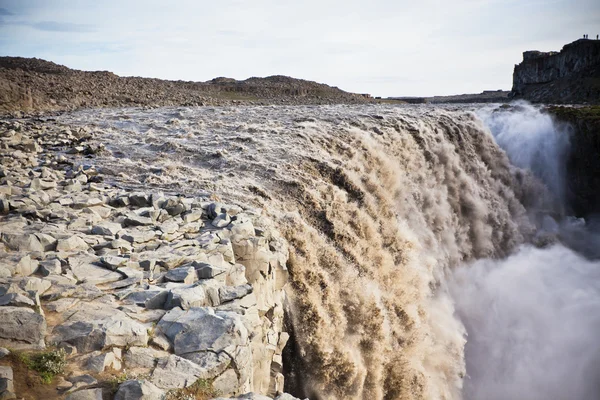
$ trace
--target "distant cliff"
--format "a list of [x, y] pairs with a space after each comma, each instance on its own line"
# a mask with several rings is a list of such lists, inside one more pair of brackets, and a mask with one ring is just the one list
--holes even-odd
[[511, 96], [515, 98], [520, 98], [539, 103], [585, 103], [600, 104], [600, 40], [581, 39], [564, 46], [560, 52], [549, 52], [529, 51], [523, 52], [523, 61], [515, 67], [513, 77], [513, 86]]

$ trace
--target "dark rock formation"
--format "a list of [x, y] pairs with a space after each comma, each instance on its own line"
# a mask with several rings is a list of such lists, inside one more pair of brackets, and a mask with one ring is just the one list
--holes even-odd
[[549, 52], [529, 51], [523, 52], [523, 61], [514, 67], [512, 97], [525, 99], [532, 102], [551, 103], [589, 103], [596, 104], [600, 103], [600, 40], [581, 39], [564, 46], [560, 52]]
[[265, 78], [252, 78], [242, 81], [220, 77], [207, 82], [196, 82], [174, 81], [135, 77], [120, 77], [108, 71], [79, 71], [41, 59], [16, 57], [0, 57], [0, 112], [29, 111], [58, 111], [98, 107], [227, 105], [234, 103], [267, 104], [309, 104], [362, 103], [370, 101], [362, 95], [350, 93], [324, 84], [282, 76], [273, 76]]
[[585, 217], [600, 213], [600, 106], [578, 108], [572, 107], [552, 107], [548, 110], [560, 121], [571, 124], [574, 129], [571, 139], [571, 149], [567, 161], [567, 177], [568, 201], [575, 215]]

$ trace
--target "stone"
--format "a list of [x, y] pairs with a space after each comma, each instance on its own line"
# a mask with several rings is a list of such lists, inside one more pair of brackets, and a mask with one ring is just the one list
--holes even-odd
[[194, 307], [200, 307], [206, 305], [206, 296], [204, 288], [200, 285], [191, 285], [172, 289], [168, 293], [164, 305], [164, 309], [172, 309], [176, 307], [179, 307], [184, 310]]
[[111, 352], [105, 353], [93, 352], [87, 362], [86, 369], [94, 372], [99, 373], [104, 372], [107, 367], [111, 368], [115, 370], [120, 370], [121, 368], [120, 362], [116, 359], [115, 354]]
[[24, 276], [28, 276], [36, 272], [39, 266], [39, 262], [33, 259], [28, 255], [21, 258], [17, 264], [15, 270], [16, 275]]
[[10, 351], [8, 349], [1, 347], [0, 348], [0, 359], [4, 358], [5, 357], [10, 354]]
[[134, 193], [128, 196], [129, 204], [130, 204], [135, 207], [146, 207], [152, 205], [151, 200], [151, 196], [147, 194], [141, 193]]
[[166, 393], [147, 380], [129, 380], [121, 384], [113, 400], [162, 400], [166, 398]]
[[114, 271], [123, 266], [129, 261], [129, 259], [121, 257], [115, 256], [106, 256], [100, 258], [100, 263], [101, 261], [102, 265]]
[[126, 351], [124, 360], [127, 368], [154, 368], [156, 365], [158, 359], [161, 358], [168, 357], [169, 353], [162, 351], [155, 350], [150, 348], [138, 347], [131, 347]]
[[32, 307], [36, 305], [36, 303], [28, 297], [24, 295], [17, 293], [8, 293], [0, 297], [0, 306], [4, 306], [27, 307]]
[[14, 380], [12, 367], [7, 366], [0, 366], [0, 399], [11, 398], [9, 397], [5, 397], [5, 392], [14, 393], [15, 389], [13, 380]]
[[55, 181], [51, 181], [43, 180], [39, 178], [36, 178], [32, 180], [30, 185], [31, 189], [38, 190], [44, 190], [53, 189], [57, 187], [57, 183]]
[[167, 271], [166, 276], [165, 274], [165, 279], [172, 282], [182, 282], [188, 284], [195, 282], [197, 277], [194, 267], [190, 266], [191, 267], [180, 267]]
[[122, 226], [118, 223], [113, 223], [105, 221], [93, 226], [91, 232], [94, 235], [111, 236], [115, 236], [118, 232], [122, 230]]
[[60, 260], [55, 258], [56, 259], [51, 259], [40, 262], [38, 270], [43, 276], [54, 275], [60, 275], [62, 272], [62, 266]]
[[253, 292], [253, 287], [248, 284], [234, 287], [229, 286], [225, 286], [219, 289], [219, 294], [220, 302], [223, 303], [237, 299], [239, 299]]
[[125, 227], [136, 226], [150, 226], [154, 224], [153, 220], [150, 218], [137, 215], [132, 213], [126, 217], [124, 221], [124, 225]]
[[50, 251], [54, 251], [56, 248], [57, 240], [52, 236], [47, 234], [41, 233], [36, 233], [35, 235], [38, 239], [46, 252]]
[[50, 302], [46, 304], [46, 308], [50, 311], [57, 312], [63, 312], [75, 306], [81, 300], [74, 298], [63, 298]]
[[231, 358], [224, 352], [216, 353], [209, 351], [205, 352], [200, 352], [183, 354], [182, 356], [198, 365], [204, 369], [210, 378], [220, 375], [223, 372], [231, 365]]
[[207, 210], [207, 211], [209, 218], [213, 219], [217, 217], [219, 215], [224, 212], [223, 205], [220, 203], [212, 203], [208, 205]]
[[150, 241], [156, 237], [156, 233], [151, 230], [144, 230], [146, 231], [138, 230], [133, 231], [129, 231], [121, 235], [121, 238], [126, 241], [132, 243], [144, 243]]
[[111, 347], [146, 346], [149, 338], [146, 326], [130, 318], [124, 313], [115, 309], [110, 312], [113, 306], [99, 304], [93, 305], [82, 303], [88, 309], [79, 307], [81, 310], [73, 314], [68, 321], [55, 327], [53, 331], [52, 341], [56, 343], [66, 342], [76, 347], [79, 354]]
[[81, 237], [74, 235], [66, 239], [59, 239], [56, 247], [56, 251], [61, 252], [73, 252], [81, 250], [86, 250], [90, 247]]
[[246, 269], [242, 264], [235, 264], [229, 268], [226, 274], [225, 284], [229, 286], [237, 286], [244, 285], [248, 283], [245, 275]]
[[70, 394], [64, 399], [66, 400], [103, 400], [102, 394], [103, 392], [101, 388], [96, 388], [94, 389], [86, 389], [77, 391]]
[[14, 233], [5, 233], [7, 232], [1, 234], [1, 239], [11, 250], [25, 252], [44, 252], [44, 247], [36, 236], [32, 234]]
[[223, 228], [229, 225], [231, 221], [230, 217], [226, 214], [224, 213], [217, 216], [217, 217], [212, 220], [211, 224], [215, 227], [219, 228]]
[[189, 387], [200, 378], [208, 379], [206, 371], [196, 364], [179, 356], [171, 354], [169, 357], [159, 360], [157, 366], [154, 370], [151, 377], [151, 382], [160, 388], [167, 389], [173, 389]]
[[69, 266], [74, 275], [81, 281], [93, 284], [100, 284], [113, 282], [121, 280], [123, 276], [117, 272], [114, 272], [102, 267], [92, 264], [90, 261], [96, 258], [82, 257], [69, 257]]
[[157, 325], [156, 330], [166, 335], [173, 344], [175, 354], [183, 354], [201, 351], [219, 351], [229, 346], [244, 345], [248, 344], [248, 332], [239, 315], [231, 312], [218, 311], [205, 307], [195, 307], [188, 310], [183, 310], [176, 308], [168, 312]]
[[41, 315], [28, 308], [20, 307], [7, 306], [1, 308], [0, 317], [0, 346], [21, 350], [35, 350], [45, 348], [44, 338], [46, 333], [46, 319]]
[[197, 272], [198, 279], [210, 279], [215, 277], [226, 272], [226, 269], [212, 265], [208, 263], [200, 262], [194, 262], [193, 264]]
[[223, 374], [219, 376], [213, 381], [212, 385], [215, 390], [219, 393], [223, 395], [229, 395], [233, 394], [236, 390], [239, 384], [238, 379], [236, 372], [232, 369], [227, 369]]

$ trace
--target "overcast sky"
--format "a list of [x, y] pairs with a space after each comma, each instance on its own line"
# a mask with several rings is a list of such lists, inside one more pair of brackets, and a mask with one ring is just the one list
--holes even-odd
[[244, 79], [252, 76], [285, 75], [323, 82], [350, 91], [382, 96], [454, 94], [479, 92], [483, 90], [511, 89], [513, 64], [520, 62], [524, 50], [556, 50], [587, 33], [591, 38], [600, 33], [600, 0], [344, 0], [217, 0], [162, 1], [146, 0], [0, 0], [0, 55], [39, 57], [82, 70], [109, 70], [118, 74], [173, 79], [204, 81], [220, 76]]

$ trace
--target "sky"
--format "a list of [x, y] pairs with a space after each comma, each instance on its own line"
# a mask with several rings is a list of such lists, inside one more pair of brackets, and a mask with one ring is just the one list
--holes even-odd
[[285, 75], [322, 82], [349, 91], [382, 96], [422, 96], [460, 94], [511, 88], [513, 66], [520, 62], [524, 50], [557, 50], [587, 33], [591, 39], [600, 33], [600, 0], [344, 0], [222, 0], [216, 1], [194, 0], [0, 0], [0, 55], [38, 57], [81, 70], [108, 70], [122, 76], [139, 76], [178, 80], [205, 81], [220, 76], [242, 79], [254, 76]]

